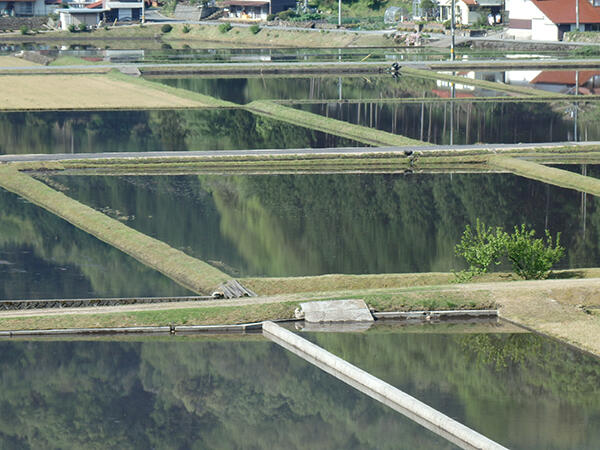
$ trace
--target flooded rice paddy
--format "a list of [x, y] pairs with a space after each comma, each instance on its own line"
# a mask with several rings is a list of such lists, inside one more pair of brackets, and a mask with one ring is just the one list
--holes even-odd
[[188, 291], [158, 272], [149, 268], [127, 255], [44, 210], [23, 200], [17, 196], [0, 189], [0, 300], [108, 297], [165, 296], [190, 295]]
[[[582, 194], [508, 174], [418, 174], [406, 175], [351, 174], [345, 175], [167, 176], [148, 177], [82, 176], [59, 176], [51, 178], [71, 197], [122, 220], [129, 226], [220, 267], [234, 276], [293, 276], [344, 273], [447, 272], [463, 267], [453, 253], [466, 224], [473, 225], [478, 218], [491, 226], [502, 226], [508, 229], [525, 222], [540, 232], [546, 227], [554, 234], [559, 232], [567, 253], [559, 268], [597, 267], [600, 263], [599, 209], [593, 196], [586, 196], [584, 212]], [[589, 166], [588, 174], [597, 173], [597, 167]]]

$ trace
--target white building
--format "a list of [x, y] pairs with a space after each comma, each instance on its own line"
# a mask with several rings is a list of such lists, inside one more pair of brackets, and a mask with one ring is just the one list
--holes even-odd
[[[458, 24], [470, 25], [475, 23], [483, 17], [482, 8], [487, 12], [491, 11], [494, 16], [502, 11], [503, 4], [503, 0], [455, 0], [455, 19]], [[449, 20], [451, 16], [451, 8], [452, 0], [439, 0], [438, 2], [440, 13], [439, 20], [444, 21]]]
[[506, 7], [510, 24], [506, 34], [517, 39], [527, 39], [553, 41], [560, 41], [566, 31], [576, 31], [576, 1], [579, 1], [579, 19], [581, 31], [600, 31], [600, 0], [506, 0]]
[[143, 13], [144, 5], [143, 0], [123, 0], [119, 1], [103, 0], [99, 0], [91, 2], [83, 0], [69, 1], [69, 8], [56, 10], [60, 15], [60, 22], [62, 30], [67, 30], [70, 25], [77, 25], [84, 24], [88, 26], [97, 26], [100, 22], [109, 23], [116, 21], [136, 21], [141, 19]]

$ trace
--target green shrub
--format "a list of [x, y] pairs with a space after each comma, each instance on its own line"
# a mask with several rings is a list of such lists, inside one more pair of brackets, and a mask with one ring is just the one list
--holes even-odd
[[293, 18], [298, 17], [298, 14], [294, 11], [291, 9], [287, 9], [289, 10], [282, 11], [277, 14], [278, 18], [283, 21], [287, 21]]
[[466, 281], [474, 276], [486, 273], [492, 264], [499, 265], [505, 248], [506, 234], [500, 227], [493, 228], [488, 227], [477, 218], [475, 230], [467, 225], [459, 243], [455, 247], [456, 254], [463, 257], [469, 265], [469, 269], [457, 275], [460, 281]]
[[218, 28], [220, 32], [224, 34], [228, 32], [232, 29], [232, 25], [229, 23], [228, 22], [220, 24]]
[[164, 24], [163, 26], [162, 24], [161, 31], [163, 33], [167, 33], [171, 32], [173, 27], [169, 24]]
[[250, 26], [249, 29], [252, 34], [257, 34], [260, 30], [260, 28], [258, 24], [254, 24]]
[[78, 30], [81, 31], [86, 31], [87, 29], [87, 25], [82, 23], [81, 22], [78, 26]]
[[29, 29], [26, 25], [22, 25], [24, 26], [21, 26], [20, 31], [22, 35], [27, 35], [29, 33]]
[[268, 14], [267, 17], [267, 21], [271, 21], [275, 20], [275, 14]]
[[512, 234], [507, 233], [500, 227], [488, 227], [477, 219], [475, 231], [467, 224], [459, 243], [455, 247], [456, 254], [465, 258], [470, 267], [456, 274], [458, 281], [467, 281], [474, 276], [486, 273], [491, 265], [499, 265], [505, 258], [509, 261], [514, 272], [520, 277], [526, 279], [542, 279], [547, 277], [553, 265], [559, 261], [564, 255], [564, 248], [560, 246], [560, 234], [556, 235], [555, 243], [549, 231], [545, 229], [545, 238], [535, 238], [535, 230], [529, 228], [524, 224], [519, 227], [515, 226]]
[[105, 25], [104, 28], [105, 31], [108, 31], [109, 30], [109, 26], [107, 25]]
[[69, 24], [67, 28], [69, 32], [73, 33], [77, 31], [77, 29], [76, 25], [72, 24]]
[[526, 225], [524, 224], [519, 228], [515, 226], [513, 234], [507, 236], [506, 247], [507, 256], [512, 265], [513, 271], [522, 278], [527, 279], [542, 279], [547, 277], [552, 266], [560, 260], [564, 255], [564, 248], [560, 246], [560, 233], [556, 235], [556, 240], [554, 244], [549, 231], [545, 229], [545, 240], [542, 238], [535, 238], [535, 229], [528, 230]]
[[186, 34], [190, 32], [191, 31], [191, 27], [189, 25], [185, 24], [182, 28], [182, 32]]

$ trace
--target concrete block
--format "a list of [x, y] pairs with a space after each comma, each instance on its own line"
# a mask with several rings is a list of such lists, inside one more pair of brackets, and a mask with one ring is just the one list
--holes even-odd
[[319, 301], [300, 303], [302, 313], [306, 322], [373, 322], [374, 320], [365, 302], [361, 299], [351, 299], [347, 300]]

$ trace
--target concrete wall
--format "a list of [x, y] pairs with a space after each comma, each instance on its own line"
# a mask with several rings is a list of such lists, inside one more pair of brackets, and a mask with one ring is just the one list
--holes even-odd
[[0, 12], [8, 12], [10, 15], [19, 17], [44, 16], [49, 13], [45, 4], [44, 0], [37, 0], [33, 1], [26, 1], [14, 2], [0, 1]]
[[[538, 40], [559, 41], [559, 36], [558, 27], [546, 16], [529, 0], [506, 0], [506, 9], [508, 13], [509, 21], [509, 27], [505, 33], [509, 36], [518, 39], [529, 39]], [[511, 27], [510, 22], [516, 20], [531, 20], [531, 29], [520, 29]]]

